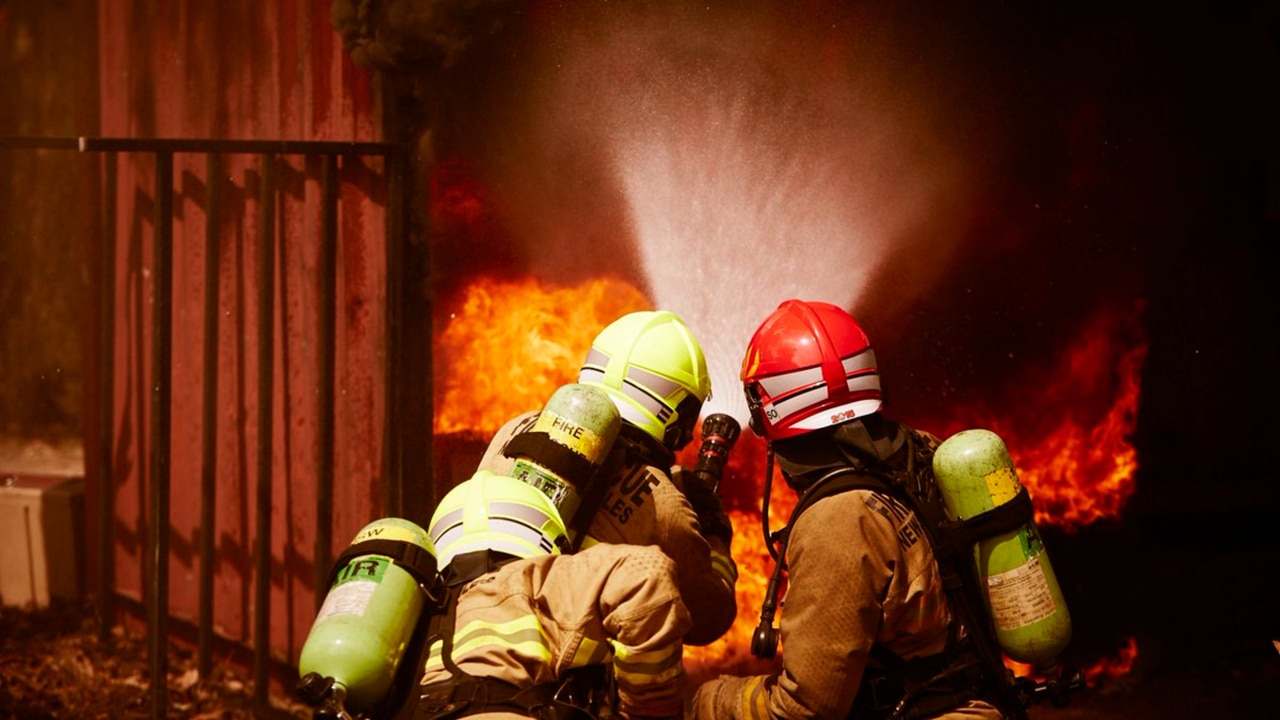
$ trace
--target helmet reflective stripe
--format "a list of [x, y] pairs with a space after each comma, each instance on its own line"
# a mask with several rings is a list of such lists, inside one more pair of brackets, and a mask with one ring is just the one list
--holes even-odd
[[[580, 372], [579, 382], [591, 381], [620, 390], [629, 397], [635, 399], [656, 415], [664, 411], [669, 415], [672, 409], [665, 401], [674, 397], [677, 392], [684, 389], [679, 383], [636, 366], [628, 366], [624, 363], [614, 363], [606, 353], [594, 348], [589, 351], [587, 359]], [[625, 374], [619, 377], [620, 368], [626, 368]]]
[[431, 525], [431, 539], [436, 545], [440, 545], [442, 538], [449, 537], [449, 532], [461, 526], [462, 522], [463, 511], [460, 509], [446, 512], [435, 517]]
[[880, 407], [882, 401], [878, 398], [856, 401], [815, 413], [792, 424], [794, 428], [805, 430], [821, 429], [846, 420], [864, 416], [876, 412]]
[[825, 385], [820, 367], [809, 367], [770, 377], [759, 378], [758, 383], [764, 391], [765, 398], [780, 398], [799, 390], [805, 392], [817, 389], [825, 390]]
[[[484, 537], [463, 536], [447, 547], [448, 560], [443, 560], [442, 564], [456, 556], [475, 551], [492, 550], [509, 554], [522, 558], [537, 554], [551, 554], [554, 549], [549, 540], [536, 529], [519, 522], [503, 518], [490, 518], [489, 533]], [[449, 538], [450, 533], [446, 532], [446, 542]]]
[[606, 326], [596, 337], [580, 370], [578, 381], [602, 387], [611, 396], [624, 420], [672, 449], [683, 447], [691, 438], [701, 405], [710, 394], [710, 380], [701, 348], [681, 319], [669, 311], [643, 311], [626, 314]]
[[[775, 423], [779, 423], [818, 405], [831, 394], [824, 381], [822, 367], [810, 367], [757, 380], [767, 399], [763, 404]], [[842, 366], [846, 376], [846, 387], [849, 392], [857, 394], [870, 392], [879, 393], [880, 386], [874, 353], [871, 348], [842, 360]], [[837, 414], [849, 407], [856, 406], [865, 413], [874, 412], [881, 402], [878, 397], [873, 401], [874, 407], [868, 406], [864, 399], [816, 414], [825, 417]], [[815, 429], [831, 424], [830, 419], [816, 425], [801, 421], [794, 424], [798, 428]]]
[[466, 553], [490, 550], [524, 558], [557, 553], [557, 546], [566, 531], [557, 509], [541, 491], [515, 478], [481, 470], [448, 492], [437, 507], [429, 527], [429, 533], [436, 546], [440, 571], [444, 571], [454, 558]]
[[[643, 427], [651, 420], [640, 412], [640, 407], [664, 425], [673, 413], [673, 409], [667, 404], [665, 399], [656, 397], [647, 391], [645, 387], [634, 384], [629, 379], [616, 389], [639, 406], [639, 408], [629, 403], [615, 403], [624, 420]], [[604, 380], [605, 372], [594, 367], [584, 367], [580, 370], [578, 381], [584, 383], [596, 383], [608, 387]], [[681, 389], [676, 383], [670, 383], [672, 393]], [[644, 373], [636, 367], [628, 375]]]
[[751, 413], [753, 429], [770, 441], [782, 439], [878, 412], [883, 400], [876, 358], [866, 334], [848, 312], [830, 303], [786, 300], [760, 324], [750, 340], [740, 375]]
[[506, 517], [522, 521], [531, 526], [537, 528], [544, 526], [551, 518], [549, 514], [537, 508], [512, 502], [494, 501], [489, 504], [489, 516], [491, 522], [498, 517]]

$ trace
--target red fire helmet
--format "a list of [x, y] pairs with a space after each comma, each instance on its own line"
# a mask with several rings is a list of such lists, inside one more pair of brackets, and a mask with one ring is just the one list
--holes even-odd
[[792, 437], [877, 412], [882, 405], [883, 399], [874, 353], [865, 332], [848, 312], [830, 303], [791, 299], [783, 302], [758, 328], [749, 342], [741, 373], [754, 431], [771, 441]]

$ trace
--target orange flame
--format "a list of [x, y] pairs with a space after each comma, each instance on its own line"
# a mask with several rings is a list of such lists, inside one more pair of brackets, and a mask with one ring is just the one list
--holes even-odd
[[[1102, 658], [1080, 672], [1087, 686], [1092, 688], [1097, 686], [1099, 680], [1121, 678], [1131, 671], [1138, 654], [1138, 648], [1136, 638], [1128, 637], [1115, 656]], [[1036, 673], [1036, 669], [1033, 665], [1019, 662], [1006, 657], [1003, 658], [1004, 665], [1017, 677], [1032, 679], [1039, 682], [1045, 681], [1047, 678]]]
[[1138, 655], [1138, 646], [1135, 638], [1129, 636], [1115, 657], [1109, 658], [1104, 657], [1092, 666], [1085, 668], [1082, 672], [1089, 687], [1094, 687], [1100, 679], [1106, 678], [1111, 679], [1122, 677], [1130, 672]]
[[1060, 526], [1070, 532], [1098, 521], [1117, 518], [1136, 488], [1137, 452], [1129, 441], [1134, 430], [1139, 406], [1141, 373], [1147, 350], [1138, 322], [1141, 306], [1131, 313], [1099, 312], [1057, 367], [1039, 377], [1021, 379], [1010, 395], [1026, 399], [1023, 413], [970, 408], [970, 416], [951, 423], [953, 431], [969, 427], [986, 427], [1005, 439], [1021, 481], [1034, 499], [1036, 523]]
[[[1019, 418], [1012, 412], [969, 408], [968, 417], [951, 419], [948, 433], [971, 427], [987, 427], [1005, 439], [1021, 479], [1034, 498], [1037, 522], [1075, 528], [1118, 515], [1134, 490], [1136, 452], [1128, 441], [1135, 425], [1146, 345], [1137, 332], [1136, 314], [1099, 314], [1057, 368], [1043, 378], [1019, 382], [1021, 396], [1034, 387], [1037, 395], [1024, 405], [1032, 411]], [[436, 433], [472, 433], [488, 437], [513, 415], [540, 407], [556, 388], [573, 380], [593, 336], [618, 315], [651, 307], [641, 292], [622, 280], [595, 279], [574, 287], [554, 287], [532, 279], [503, 282], [483, 277], [471, 284], [438, 340], [442, 381], [435, 426]], [[762, 493], [764, 444], [746, 431], [732, 454], [722, 489], [735, 531], [732, 553], [739, 570], [737, 619], [727, 635], [707, 646], [685, 648], [686, 667], [691, 674], [769, 672], [772, 663], [755, 659], [748, 651], [774, 565], [761, 532], [759, 501]], [[1084, 673], [1088, 680], [1127, 673], [1138, 650], [1132, 639], [1116, 659], [1104, 659]], [[785, 525], [796, 498], [786, 487], [775, 487], [770, 500], [770, 528], [776, 531]], [[680, 458], [690, 465], [696, 442]]]
[[606, 324], [626, 313], [650, 308], [647, 300], [636, 288], [621, 280], [606, 278], [589, 280], [576, 287], [553, 287], [533, 279], [508, 281], [480, 278], [468, 287], [461, 302], [438, 339], [443, 382], [435, 419], [436, 434], [467, 432], [489, 437], [506, 421], [523, 412], [539, 408], [559, 386], [573, 381], [594, 337]]

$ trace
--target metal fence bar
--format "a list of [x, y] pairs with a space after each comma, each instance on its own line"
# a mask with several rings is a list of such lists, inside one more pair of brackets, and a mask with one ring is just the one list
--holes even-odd
[[[406, 266], [418, 262], [418, 252], [425, 252], [425, 245], [411, 249], [407, 229], [407, 163], [403, 153], [386, 156], [387, 198], [385, 260], [387, 268], [385, 318], [387, 337], [386, 383], [391, 390], [385, 395], [384, 512], [386, 516], [403, 517], [425, 525], [435, 501], [431, 459], [433, 455], [431, 373], [410, 370], [404, 358], [411, 352], [417, 367], [432, 367], [432, 339], [415, 332], [411, 338], [405, 331], [404, 311], [407, 306], [430, 322], [430, 306], [422, 307], [424, 294], [407, 291], [403, 281]], [[410, 400], [423, 414], [410, 416]]]
[[114, 441], [114, 379], [116, 223], [118, 156], [114, 153], [103, 153], [104, 182], [101, 190], [102, 222], [100, 245], [100, 275], [98, 329], [100, 352], [98, 381], [100, 394], [97, 420], [101, 446], [98, 458], [100, 483], [98, 518], [98, 600], [96, 604], [98, 617], [98, 641], [105, 646], [111, 641], [111, 628], [114, 624], [114, 487], [114, 466], [112, 454]]
[[403, 148], [390, 143], [370, 142], [276, 140], [235, 140], [188, 138], [111, 138], [79, 137], [78, 146], [81, 151], [129, 151], [187, 153], [209, 153], [273, 155], [385, 155]]
[[[396, 143], [275, 140], [219, 140], [194, 138], [0, 137], [0, 149], [73, 150], [103, 153], [101, 266], [99, 316], [101, 406], [97, 418], [101, 435], [100, 476], [98, 606], [100, 642], [110, 643], [115, 611], [114, 534], [114, 375], [118, 153], [125, 152], [153, 153], [155, 161], [152, 336], [152, 369], [149, 490], [150, 514], [144, 572], [152, 717], [167, 717], [167, 681], [172, 361], [172, 322], [174, 187], [174, 153], [207, 153], [206, 275], [201, 504], [199, 671], [203, 677], [212, 672], [212, 596], [216, 513], [217, 369], [222, 156], [229, 153], [261, 155], [258, 275], [259, 285], [258, 352], [257, 544], [253, 631], [254, 706], [259, 713], [269, 712], [273, 394], [277, 229], [277, 164], [279, 155], [323, 156], [320, 341], [320, 451], [316, 546], [317, 606], [324, 595], [332, 544], [336, 279], [336, 255], [338, 238], [339, 156], [383, 156], [387, 183], [386, 240], [387, 284], [387, 387], [385, 391], [384, 506], [389, 515], [417, 517], [431, 504], [431, 447], [417, 448], [411, 473], [405, 467], [404, 401], [397, 389], [405, 371], [401, 306], [404, 302], [401, 269], [407, 225], [404, 147]], [[430, 341], [423, 350], [430, 361]]]
[[73, 150], [79, 149], [79, 138], [53, 137], [0, 137], [0, 149], [50, 149]]
[[258, 266], [259, 300], [258, 329], [258, 423], [256, 516], [257, 520], [257, 544], [255, 598], [253, 631], [254, 641], [254, 708], [263, 712], [269, 706], [269, 643], [271, 539], [273, 427], [273, 368], [276, 229], [276, 156], [264, 153], [261, 157]]
[[155, 155], [155, 177], [152, 352], [152, 420], [150, 433], [152, 446], [150, 508], [151, 527], [148, 536], [148, 553], [152, 566], [148, 611], [148, 637], [152, 718], [164, 719], [167, 715], [167, 662], [170, 494], [170, 451], [172, 304], [172, 263], [173, 153], [159, 150]]
[[318, 611], [326, 594], [332, 551], [335, 416], [334, 406], [336, 306], [336, 281], [338, 230], [339, 169], [337, 155], [324, 157], [322, 176], [322, 211], [320, 259], [318, 272], [320, 285], [318, 314], [319, 360], [319, 453], [317, 471], [316, 535], [314, 557], [316, 584], [315, 604]]
[[216, 548], [217, 429], [218, 375], [218, 342], [220, 319], [220, 260], [222, 157], [219, 153], [209, 153], [206, 158], [205, 298], [203, 340], [202, 452], [199, 595], [197, 653], [197, 668], [201, 678], [209, 678], [212, 673], [214, 563]]

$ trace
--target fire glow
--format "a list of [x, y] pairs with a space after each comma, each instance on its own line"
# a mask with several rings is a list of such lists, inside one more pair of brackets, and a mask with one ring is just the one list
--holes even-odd
[[[987, 427], [1005, 438], [1020, 478], [1036, 502], [1036, 523], [1075, 530], [1101, 520], [1118, 518], [1133, 490], [1138, 455], [1128, 440], [1134, 429], [1139, 400], [1140, 376], [1147, 346], [1136, 337], [1137, 313], [1100, 313], [1047, 376], [1054, 381], [1025, 380], [1040, 390], [1026, 405], [1035, 411], [1028, 419], [968, 407], [969, 416], [940, 420], [937, 425], [947, 434], [969, 427]], [[577, 368], [595, 334], [619, 314], [652, 307], [642, 293], [621, 279], [595, 279], [575, 287], [557, 288], [532, 280], [504, 282], [483, 278], [474, 282], [441, 334], [443, 379], [435, 432], [492, 435], [510, 416], [539, 407], [557, 386], [575, 380]], [[735, 530], [733, 554], [739, 569], [737, 621], [725, 637], [705, 647], [685, 649], [689, 674], [763, 671], [767, 665], [753, 658], [748, 650], [773, 565], [761, 530], [760, 507], [765, 469], [763, 441], [746, 431], [731, 456], [722, 490]], [[1138, 650], [1132, 639], [1117, 659], [1103, 659], [1089, 669], [1088, 681], [1127, 672]], [[785, 526], [796, 496], [776, 478], [770, 502], [770, 529]], [[680, 461], [690, 465], [695, 442], [681, 454]], [[1071, 410], [1081, 406], [1094, 409], [1092, 415]]]

